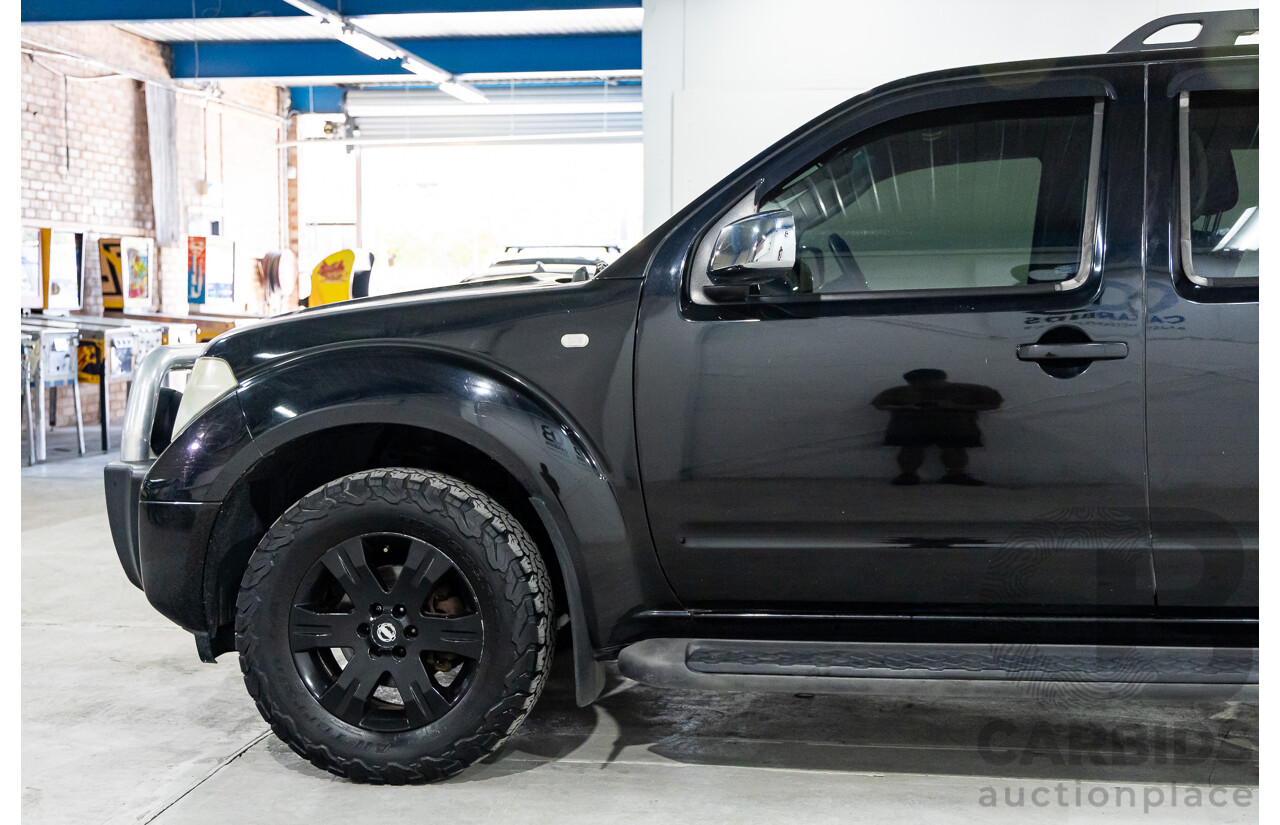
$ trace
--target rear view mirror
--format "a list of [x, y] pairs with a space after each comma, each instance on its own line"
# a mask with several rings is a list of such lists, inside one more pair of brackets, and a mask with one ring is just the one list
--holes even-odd
[[719, 233], [711, 257], [708, 269], [708, 277], [712, 284], [722, 286], [742, 286], [766, 281], [794, 267], [796, 258], [795, 222], [792, 213], [786, 210], [773, 210], [741, 218], [727, 225]]

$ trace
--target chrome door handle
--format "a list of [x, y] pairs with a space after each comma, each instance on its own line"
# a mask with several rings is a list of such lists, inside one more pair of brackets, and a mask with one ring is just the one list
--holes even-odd
[[1084, 342], [1078, 343], [1047, 344], [1043, 343], [1025, 344], [1017, 346], [1017, 359], [1024, 361], [1049, 362], [1067, 360], [1078, 361], [1117, 360], [1127, 357], [1128, 345], [1124, 342]]

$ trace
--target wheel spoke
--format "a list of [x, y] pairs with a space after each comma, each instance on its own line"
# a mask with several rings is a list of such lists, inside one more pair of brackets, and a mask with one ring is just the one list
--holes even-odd
[[336, 681], [320, 698], [320, 703], [335, 716], [352, 725], [359, 725], [364, 717], [366, 704], [374, 692], [385, 670], [369, 660], [362, 660], [361, 653], [357, 652], [356, 657], [348, 662]]
[[352, 620], [351, 614], [317, 612], [303, 606], [293, 606], [290, 617], [290, 645], [293, 652], [322, 648], [329, 648], [351, 646], [352, 641], [349, 624]]
[[439, 580], [451, 569], [452, 565], [444, 555], [434, 547], [418, 539], [411, 539], [405, 563], [389, 595], [393, 601], [422, 603]]
[[430, 723], [444, 715], [453, 706], [441, 693], [436, 685], [430, 678], [421, 660], [417, 658], [413, 664], [405, 663], [404, 672], [397, 674], [396, 684], [401, 696], [409, 723], [416, 727]]
[[[471, 682], [470, 677], [444, 685], [436, 680], [436, 668], [467, 668], [465, 675], [482, 656], [484, 628], [480, 614], [452, 615], [476, 606], [464, 573], [439, 549], [426, 540], [392, 532], [353, 537], [331, 547], [317, 559], [299, 587], [288, 617], [288, 643], [303, 681], [322, 706], [339, 721], [368, 730], [399, 730], [432, 724], [450, 711]], [[380, 685], [396, 687], [402, 706], [388, 705], [375, 697]], [[340, 648], [345, 653], [334, 661], [321, 651]], [[383, 573], [395, 566], [400, 568], [392, 584]], [[336, 602], [335, 583], [344, 595]]]
[[346, 541], [328, 551], [322, 558], [324, 565], [336, 579], [354, 603], [366, 603], [386, 598], [386, 593], [373, 571], [369, 568], [365, 555], [362, 540], [358, 537]]
[[479, 614], [451, 617], [433, 614], [421, 617], [415, 621], [420, 631], [418, 646], [424, 651], [454, 653], [465, 658], [476, 660], [480, 658], [482, 647], [482, 622]]

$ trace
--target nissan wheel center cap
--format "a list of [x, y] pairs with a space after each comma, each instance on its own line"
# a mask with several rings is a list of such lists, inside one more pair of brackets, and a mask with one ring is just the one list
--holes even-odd
[[390, 645], [396, 641], [398, 633], [394, 623], [387, 621], [378, 624], [375, 629], [375, 636], [378, 642], [385, 645]]

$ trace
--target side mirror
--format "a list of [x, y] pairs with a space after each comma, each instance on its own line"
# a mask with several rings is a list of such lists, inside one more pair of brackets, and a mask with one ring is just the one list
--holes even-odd
[[794, 216], [788, 210], [774, 210], [744, 217], [725, 226], [717, 237], [708, 268], [708, 278], [714, 286], [741, 286], [765, 282], [791, 269], [796, 261], [796, 236]]

